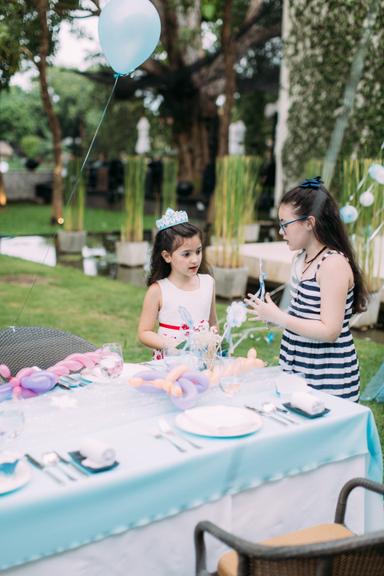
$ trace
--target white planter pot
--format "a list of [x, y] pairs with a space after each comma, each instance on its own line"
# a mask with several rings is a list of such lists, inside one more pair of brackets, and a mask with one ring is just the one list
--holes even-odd
[[118, 264], [130, 267], [139, 266], [143, 266], [146, 261], [148, 250], [148, 242], [145, 241], [141, 242], [137, 242], [118, 241], [116, 244], [116, 257]]
[[81, 253], [84, 246], [85, 246], [87, 233], [84, 231], [69, 231], [59, 230], [57, 237], [58, 251], [64, 253]]
[[357, 328], [362, 328], [366, 327], [373, 326], [377, 324], [380, 308], [381, 295], [381, 291], [377, 291], [379, 292], [370, 293], [368, 299], [367, 310], [363, 312], [355, 314], [351, 319], [350, 327]]
[[259, 224], [255, 222], [255, 223], [246, 224], [244, 228], [244, 242], [257, 242], [259, 238], [260, 228], [260, 224]]
[[242, 297], [245, 295], [248, 277], [248, 268], [243, 267], [241, 268], [225, 268], [213, 266], [212, 268], [215, 281], [215, 285], [216, 295], [229, 299], [237, 297]]
[[145, 272], [143, 267], [137, 267], [117, 266], [117, 272], [116, 279], [122, 282], [128, 283], [136, 286], [145, 287], [146, 283], [146, 279]]

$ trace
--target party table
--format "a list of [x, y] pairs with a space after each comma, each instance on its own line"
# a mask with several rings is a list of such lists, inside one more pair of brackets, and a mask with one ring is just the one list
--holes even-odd
[[[208, 519], [237, 534], [253, 539], [266, 538], [318, 522], [332, 521], [339, 489], [349, 479], [360, 475], [382, 482], [382, 460], [379, 439], [371, 411], [366, 407], [316, 392], [330, 410], [327, 415], [316, 419], [297, 418], [300, 424], [285, 426], [265, 417], [259, 431], [242, 437], [215, 437], [197, 436], [180, 432], [202, 445], [201, 450], [189, 446], [183, 454], [168, 442], [156, 437], [159, 416], [163, 416], [173, 426], [177, 411], [168, 397], [144, 393], [127, 386], [128, 377], [143, 367], [127, 364], [120, 379], [106, 383], [96, 383], [70, 391], [56, 390], [42, 396], [21, 401], [26, 421], [25, 429], [18, 440], [20, 450], [40, 459], [43, 452], [55, 450], [62, 454], [78, 449], [80, 441], [86, 435], [114, 446], [119, 464], [113, 469], [58, 486], [43, 471], [33, 469], [30, 481], [17, 491], [0, 496], [0, 572], [6, 576], [101, 575], [107, 574], [144, 576], [153, 573], [163, 576], [188, 576], [194, 573], [193, 528], [199, 520]], [[198, 397], [198, 405], [228, 404], [241, 406], [248, 404], [260, 406], [266, 400], [275, 399], [275, 381], [280, 369], [268, 368], [252, 372], [237, 396], [229, 398], [216, 386]], [[348, 520], [350, 527], [359, 532], [384, 525], [382, 504], [378, 497], [355, 493]], [[223, 550], [212, 542], [210, 556], [217, 557]]]

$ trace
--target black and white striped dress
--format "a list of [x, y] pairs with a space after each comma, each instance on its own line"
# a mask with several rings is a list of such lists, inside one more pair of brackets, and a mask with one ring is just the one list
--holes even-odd
[[[350, 319], [352, 315], [353, 293], [352, 287], [347, 294], [343, 325], [341, 333], [335, 342], [324, 342], [307, 338], [286, 329], [282, 336], [280, 351], [280, 365], [284, 371], [304, 374], [308, 385], [316, 389], [353, 401], [357, 401], [359, 397], [359, 366], [352, 335], [349, 328]], [[288, 310], [289, 314], [299, 318], [315, 320], [320, 319], [320, 287], [316, 278], [317, 273], [323, 260], [337, 251], [328, 250], [318, 264], [313, 278], [299, 281], [292, 289], [292, 299]]]

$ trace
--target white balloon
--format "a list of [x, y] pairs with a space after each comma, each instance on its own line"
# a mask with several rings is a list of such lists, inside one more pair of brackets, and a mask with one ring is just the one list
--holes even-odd
[[359, 198], [359, 201], [362, 206], [367, 207], [371, 206], [374, 202], [374, 195], [369, 191], [365, 191], [367, 192], [362, 193]]
[[380, 184], [384, 184], [384, 166], [383, 166], [379, 164], [372, 164], [369, 169], [368, 172], [370, 177]]
[[4, 160], [0, 162], [0, 172], [2, 173], [6, 173], [9, 169], [9, 163]]

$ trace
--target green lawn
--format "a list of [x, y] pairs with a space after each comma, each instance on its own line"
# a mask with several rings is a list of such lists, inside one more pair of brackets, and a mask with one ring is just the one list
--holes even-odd
[[[79, 270], [59, 266], [52, 268], [15, 258], [0, 255], [0, 285], [1, 293], [0, 308], [1, 328], [13, 325], [35, 325], [48, 326], [72, 332], [87, 339], [97, 346], [109, 341], [117, 341], [122, 342], [126, 361], [141, 361], [150, 359], [152, 353], [136, 340], [136, 331], [145, 289], [104, 278], [86, 276]], [[383, 360], [383, 346], [368, 339], [355, 339], [361, 366], [362, 385], [363, 389], [378, 369]], [[237, 354], [244, 354], [250, 346], [255, 346], [259, 356], [271, 365], [277, 365], [280, 336], [279, 330], [274, 330], [275, 338], [271, 344], [265, 340], [267, 331], [260, 326], [255, 325], [256, 329], [253, 338], [246, 339], [237, 350]], [[384, 447], [384, 415], [383, 404], [367, 403], [374, 413], [380, 436]], [[226, 305], [218, 304], [218, 317], [224, 319]]]
[[[46, 235], [53, 234], [59, 230], [59, 226], [50, 225], [51, 207], [47, 205], [28, 204], [20, 203], [14, 203], [0, 209], [0, 236], [37, 235]], [[123, 211], [116, 211], [91, 208], [85, 209], [85, 218], [84, 229], [89, 232], [116, 232], [120, 231], [124, 215]], [[149, 215], [144, 217], [144, 228], [150, 230], [154, 224], [155, 216]]]

